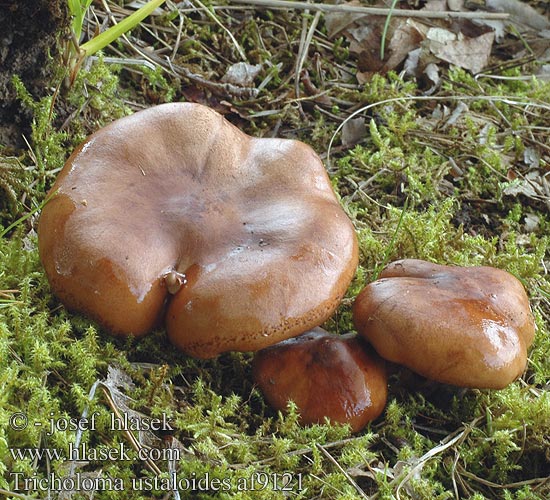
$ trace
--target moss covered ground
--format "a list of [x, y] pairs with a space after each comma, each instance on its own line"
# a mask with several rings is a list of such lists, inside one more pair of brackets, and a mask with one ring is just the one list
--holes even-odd
[[[199, 498], [394, 499], [547, 500], [550, 496], [550, 317], [549, 249], [550, 82], [530, 76], [540, 67], [535, 57], [513, 60], [511, 47], [529, 45], [530, 40], [509, 35], [506, 56], [494, 54], [492, 75], [505, 78], [475, 78], [465, 70], [442, 66], [438, 89], [427, 96], [424, 83], [394, 72], [373, 75], [362, 85], [354, 78], [355, 62], [344, 38], [329, 39], [322, 19], [303, 12], [237, 8], [224, 9], [197, 1], [194, 9], [166, 10], [84, 64], [71, 88], [64, 87], [65, 69], [52, 53], [53, 81], [45, 82], [46, 98], [29, 95], [22, 80], [12, 80], [21, 104], [33, 114], [27, 150], [0, 145], [0, 494], [8, 498], [85, 498], [104, 499]], [[173, 351], [161, 329], [140, 341], [115, 339], [87, 319], [66, 311], [51, 293], [38, 257], [36, 224], [47, 190], [73, 148], [88, 134], [116, 118], [148, 106], [173, 100], [191, 100], [209, 104], [251, 135], [298, 138], [312, 145], [324, 160], [342, 204], [356, 226], [360, 247], [360, 267], [344, 301], [325, 328], [338, 333], [352, 331], [350, 307], [355, 296], [390, 261], [411, 256], [443, 264], [489, 265], [508, 270], [524, 282], [538, 325], [525, 374], [504, 390], [466, 390], [425, 381], [404, 370], [392, 370], [388, 405], [382, 416], [357, 435], [338, 425], [300, 426], [293, 406], [284, 416], [267, 407], [250, 378], [250, 353], [232, 353], [202, 362]], [[256, 95], [233, 95], [220, 82], [226, 70], [244, 54], [250, 64], [261, 64]], [[140, 432], [113, 428], [111, 416], [125, 414], [137, 419], [169, 419], [171, 430]], [[97, 491], [49, 492], [43, 487], [47, 478], [76, 477]], [[354, 145], [342, 145], [341, 125], [352, 115], [364, 119], [365, 130]], [[89, 32], [104, 19], [125, 14], [114, 1], [96, 5], [87, 24]], [[90, 460], [70, 460], [70, 443], [96, 450]], [[296, 79], [296, 62], [299, 55], [312, 80]], [[327, 100], [304, 91], [313, 82]], [[88, 429], [74, 429], [80, 418], [89, 418]], [[176, 475], [180, 488], [174, 492], [170, 480]]]

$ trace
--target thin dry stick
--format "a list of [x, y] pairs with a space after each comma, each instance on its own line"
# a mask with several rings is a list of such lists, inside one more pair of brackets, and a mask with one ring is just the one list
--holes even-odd
[[[229, 465], [230, 468], [237, 469], [241, 469], [252, 466], [257, 467], [268, 464], [276, 460], [276, 457], [270, 457], [268, 458], [249, 463], [243, 464], [239, 464]], [[324, 445], [324, 448], [327, 449], [336, 447], [344, 445], [358, 440], [362, 438], [362, 436], [357, 437], [353, 437], [340, 440], [329, 443]], [[308, 454], [312, 452], [312, 447], [308, 447], [297, 450], [290, 451], [284, 454], [285, 457], [300, 456]]]
[[550, 477], [544, 477], [534, 478], [522, 481], [512, 483], [502, 484], [495, 483], [491, 481], [481, 478], [470, 472], [465, 469], [459, 464], [457, 468], [460, 470], [460, 474], [464, 475], [466, 477], [486, 486], [497, 489], [513, 489], [520, 488], [526, 486], [536, 485], [540, 486], [550, 482]]
[[[316, 10], [324, 12], [341, 12], [356, 13], [366, 15], [374, 15], [387, 16], [390, 11], [390, 8], [380, 8], [344, 5], [320, 4], [312, 4], [289, 0], [231, 0], [232, 3], [245, 4], [253, 6], [259, 6], [267, 8], [276, 8], [302, 10]], [[472, 19], [503, 20], [509, 17], [509, 13], [500, 13], [476, 11], [472, 12], [434, 11], [424, 11], [405, 9], [397, 9], [392, 12], [392, 17], [409, 17], [439, 19], [449, 19], [453, 18]]]
[[181, 38], [183, 30], [184, 19], [183, 15], [180, 11], [179, 14], [179, 22], [177, 34], [170, 59], [173, 61], [175, 58], [179, 49], [181, 41]]
[[199, 0], [194, 0], [201, 8], [206, 14], [212, 20], [225, 31], [233, 43], [243, 62], [247, 62], [248, 61], [247, 57], [245, 53], [229, 29], [222, 24], [220, 20], [216, 16], [216, 15], [211, 12], [208, 7], [207, 7]]
[[337, 135], [339, 134], [345, 124], [356, 116], [374, 107], [395, 102], [412, 101], [495, 101], [512, 105], [520, 105], [529, 107], [533, 107], [550, 111], [550, 105], [543, 102], [525, 101], [521, 101], [509, 96], [404, 96], [400, 97], [391, 98], [369, 104], [356, 110], [344, 119], [337, 128], [333, 134], [327, 148], [326, 159], [327, 165], [330, 169], [331, 165], [330, 155], [332, 147]]
[[[106, 0], [102, 0], [102, 3], [104, 8], [107, 15], [105, 21], [107, 22], [109, 18], [114, 26], [118, 24], [118, 22], [115, 16], [111, 10]], [[129, 43], [129, 41], [126, 34], [125, 33], [121, 35], [121, 38]]]
[[[107, 399], [109, 405], [119, 419], [123, 422], [123, 418], [117, 406], [111, 396], [108, 389], [104, 387], [102, 387], [104, 394]], [[130, 430], [127, 429], [123, 431], [136, 451], [138, 451], [143, 447]], [[145, 459], [144, 461], [146, 465], [155, 475], [160, 476], [162, 472], [151, 459]]]
[[19, 498], [26, 500], [34, 500], [35, 497], [28, 496], [26, 495], [13, 492], [0, 488], [0, 494], [6, 495], [6, 497], [10, 497]]
[[541, 80], [550, 80], [550, 74], [546, 74], [544, 73], [527, 75], [515, 76], [496, 75], [490, 74], [479, 73], [474, 76], [475, 80], [482, 78], [487, 78], [496, 80], [517, 81], [529, 81], [534, 79]]
[[334, 464], [338, 469], [346, 478], [350, 483], [357, 491], [361, 497], [368, 500], [369, 498], [365, 493], [354, 480], [342, 467], [328, 451], [320, 444], [316, 444], [317, 448], [328, 458], [330, 462]]
[[295, 76], [295, 87], [296, 97], [300, 98], [300, 77], [313, 37], [315, 31], [319, 22], [321, 13], [319, 10], [313, 18], [310, 28], [305, 36], [305, 29], [307, 26], [307, 18], [304, 17], [304, 29], [302, 32], [302, 37], [300, 41], [300, 45], [299, 52], [296, 63]]
[[[397, 499], [400, 500], [400, 491], [404, 485], [408, 483], [418, 470], [422, 468], [426, 462], [438, 454], [453, 446], [458, 442], [463, 440], [471, 430], [471, 427], [467, 427], [450, 439], [452, 434], [440, 442], [442, 443], [431, 449], [421, 457], [418, 460], [408, 473], [401, 480], [402, 475], [395, 478], [394, 482], [401, 479], [395, 491]], [[473, 426], [478, 419], [471, 424], [472, 428]]]
[[456, 477], [456, 470], [459, 458], [460, 458], [460, 454], [456, 450], [455, 452], [455, 459], [454, 459], [451, 471], [451, 475], [453, 487], [454, 495], [456, 500], [460, 500], [459, 492]]
[[163, 58], [153, 52], [149, 53], [128, 41], [125, 43], [146, 60], [160, 67], [170, 74], [185, 78], [201, 86], [210, 90], [215, 93], [225, 95], [229, 94], [235, 97], [248, 99], [256, 96], [258, 92], [257, 88], [239, 87], [230, 83], [212, 82], [199, 75], [192, 72], [183, 66], [174, 65], [169, 57]]
[[296, 97], [299, 98], [300, 96], [300, 88], [299, 84], [300, 82], [299, 74], [301, 70], [300, 63], [303, 50], [305, 44], [309, 10], [304, 10], [305, 15], [302, 18], [302, 27], [299, 46], [297, 58], [296, 59], [294, 80], [295, 92]]

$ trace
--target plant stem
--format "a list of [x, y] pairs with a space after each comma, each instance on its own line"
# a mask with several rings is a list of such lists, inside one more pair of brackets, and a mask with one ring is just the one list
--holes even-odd
[[165, 2], [165, 0], [151, 0], [145, 5], [123, 20], [87, 42], [80, 46], [80, 50], [83, 52], [84, 56], [89, 56], [104, 48], [125, 33], [133, 28], [149, 15], [157, 8]]

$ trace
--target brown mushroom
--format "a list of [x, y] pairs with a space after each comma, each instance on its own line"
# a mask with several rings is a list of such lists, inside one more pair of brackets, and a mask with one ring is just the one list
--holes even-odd
[[327, 418], [333, 422], [349, 424], [353, 432], [357, 432], [379, 416], [385, 407], [387, 396], [387, 379], [384, 362], [371, 347], [356, 335], [339, 335], [331, 334], [320, 328], [315, 329], [257, 352], [253, 362], [253, 377], [269, 404], [275, 409], [285, 411], [290, 400], [296, 404], [302, 424], [310, 424], [322, 422]]
[[370, 342], [383, 358], [405, 366], [429, 379], [464, 387], [489, 388], [503, 388], [521, 375], [526, 366], [527, 350], [534, 338], [535, 327], [526, 293], [521, 283], [508, 272], [490, 267], [456, 267], [439, 265], [419, 260], [408, 259], [392, 263], [382, 272], [378, 280], [368, 285], [358, 296], [353, 308], [354, 322], [359, 333]]
[[54, 196], [44, 208], [39, 223], [39, 252], [53, 291], [68, 308], [87, 314], [116, 334], [144, 335], [165, 317], [169, 337], [176, 346], [196, 357], [212, 357], [227, 350], [256, 350], [302, 332], [325, 321], [337, 307], [353, 275], [357, 262], [357, 245], [353, 226], [339, 205], [321, 161], [310, 147], [297, 141], [277, 139], [255, 139], [243, 133], [217, 113], [204, 106], [186, 103], [160, 105], [116, 121], [90, 136], [70, 157], [53, 187]]

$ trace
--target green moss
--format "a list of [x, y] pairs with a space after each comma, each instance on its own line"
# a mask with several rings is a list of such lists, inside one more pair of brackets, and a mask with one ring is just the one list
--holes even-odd
[[[269, 408], [251, 381], [250, 354], [231, 353], [209, 361], [193, 360], [173, 350], [161, 329], [142, 340], [114, 339], [87, 319], [67, 312], [52, 295], [40, 264], [30, 218], [0, 240], [0, 293], [0, 327], [0, 488], [14, 489], [13, 471], [44, 478], [49, 470], [66, 477], [70, 466], [66, 460], [19, 458], [12, 452], [26, 448], [60, 450], [64, 456], [77, 437], [75, 430], [60, 430], [48, 437], [45, 431], [51, 420], [95, 414], [96, 429], [84, 431], [79, 439], [91, 448], [109, 450], [123, 446], [131, 460], [94, 460], [75, 466], [79, 472], [108, 474], [124, 481], [125, 492], [98, 491], [93, 498], [163, 499], [170, 491], [147, 491], [145, 482], [169, 477], [174, 468], [179, 479], [195, 482], [195, 488], [180, 487], [180, 498], [282, 498], [281, 481], [290, 480], [291, 498], [357, 499], [357, 486], [378, 499], [413, 499], [484, 498], [544, 500], [550, 495], [548, 484], [542, 481], [549, 473], [550, 400], [548, 390], [550, 367], [550, 338], [548, 331], [550, 285], [542, 263], [548, 262], [548, 232], [550, 224], [546, 205], [539, 200], [506, 196], [510, 168], [524, 175], [523, 153], [530, 144], [526, 129], [547, 126], [546, 114], [527, 114], [519, 102], [549, 101], [550, 85], [542, 82], [482, 83], [484, 96], [508, 95], [508, 101], [466, 100], [469, 109], [446, 129], [431, 103], [409, 99], [374, 107], [364, 114], [370, 133], [358, 146], [337, 156], [332, 181], [358, 232], [361, 265], [338, 312], [325, 326], [335, 332], [352, 331], [351, 303], [366, 283], [374, 279], [386, 260], [414, 257], [444, 264], [496, 266], [510, 271], [523, 281], [531, 297], [538, 329], [523, 378], [500, 391], [464, 390], [427, 382], [403, 370], [391, 371], [389, 402], [381, 418], [354, 437], [346, 426], [321, 424], [302, 428], [296, 408], [291, 402], [285, 415]], [[125, 92], [140, 90], [134, 79], [129, 84], [121, 68], [106, 65], [101, 58], [79, 74], [72, 91], [36, 101], [16, 82], [20, 97], [36, 116], [31, 141], [36, 164], [29, 154], [0, 164], [2, 224], [4, 228], [24, 212], [23, 195], [36, 207], [69, 153], [84, 137], [106, 123], [129, 112], [124, 102]], [[287, 14], [288, 31], [272, 12], [244, 18], [239, 42], [253, 62], [266, 63], [262, 77], [273, 76], [257, 103], [231, 103], [242, 114], [261, 111], [277, 92], [287, 92], [296, 53], [290, 39], [301, 34], [301, 17]], [[278, 113], [245, 125], [260, 136], [279, 122], [323, 152], [339, 123], [317, 109], [307, 116], [292, 101], [277, 101]], [[194, 13], [184, 16], [178, 58], [219, 77], [222, 72], [202, 50], [212, 39], [228, 64], [233, 58], [222, 30]], [[174, 463], [158, 459], [155, 470], [140, 458], [129, 433], [111, 428], [111, 416], [116, 412], [137, 412], [141, 419], [168, 418], [173, 429], [162, 437], [160, 433], [132, 433], [135, 440], [156, 450], [176, 445], [182, 456]], [[394, 74], [373, 77], [369, 84], [356, 91], [331, 88], [328, 94], [336, 99], [330, 112], [342, 114], [344, 98], [359, 106], [418, 94], [415, 84]], [[451, 69], [442, 81], [444, 96], [471, 96], [479, 93], [480, 82], [463, 70]], [[162, 100], [180, 99], [179, 88], [158, 71], [145, 71], [142, 82]], [[342, 39], [329, 47], [341, 63], [348, 59], [348, 49]], [[9, 419], [23, 411], [31, 425], [17, 431]], [[528, 213], [540, 217], [539, 226], [528, 234], [523, 223]], [[273, 34], [289, 40], [282, 49], [273, 45]], [[143, 481], [141, 491], [131, 491], [132, 480]], [[441, 101], [452, 112], [457, 100]]]

